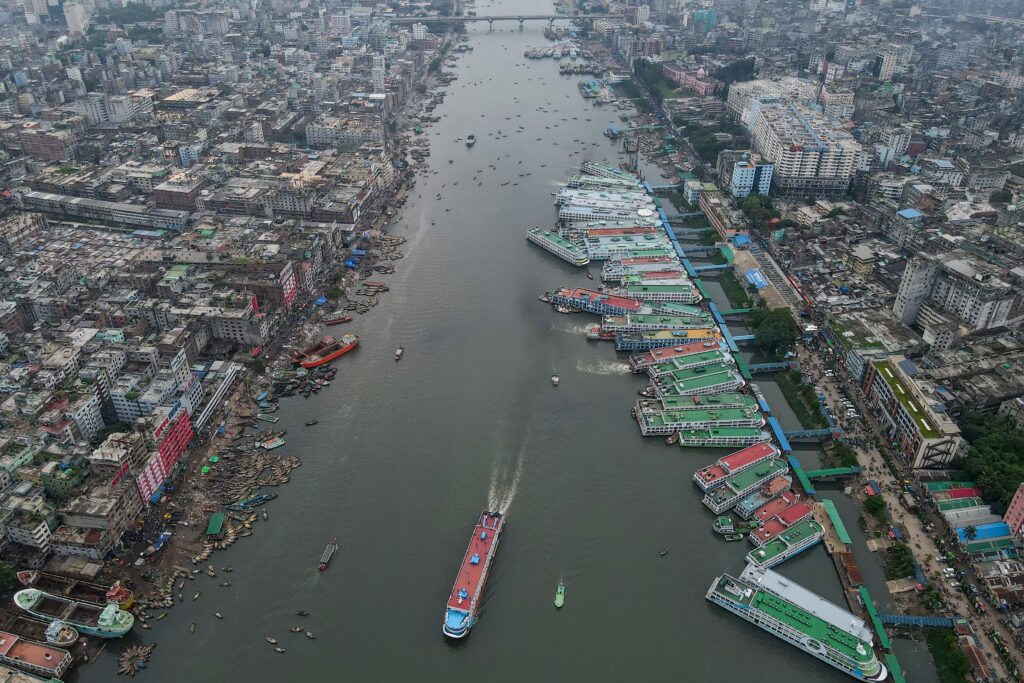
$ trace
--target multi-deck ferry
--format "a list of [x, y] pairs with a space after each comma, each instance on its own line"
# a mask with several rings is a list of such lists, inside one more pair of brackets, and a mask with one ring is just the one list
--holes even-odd
[[634, 373], [640, 373], [648, 368], [674, 359], [692, 354], [705, 352], [712, 349], [720, 348], [719, 344], [709, 341], [695, 342], [669, 347], [657, 348], [647, 352], [630, 356], [629, 365]]
[[60, 620], [72, 626], [81, 633], [104, 638], [120, 637], [128, 632], [134, 624], [134, 616], [130, 613], [122, 610], [115, 604], [109, 604], [104, 607], [52, 595], [34, 588], [28, 588], [17, 592], [14, 597], [14, 601], [17, 606], [36, 617], [49, 622]]
[[723, 484], [708, 492], [703, 498], [703, 502], [714, 514], [720, 514], [731, 508], [744, 497], [759, 489], [774, 478], [788, 471], [788, 466], [782, 459], [774, 458], [741, 472], [728, 476]]
[[784, 534], [787, 530], [812, 517], [813, 509], [809, 503], [801, 501], [792, 504], [767, 521], [763, 522], [762, 526], [755, 532], [751, 534], [750, 539], [755, 545], [762, 545]]
[[748, 563], [759, 568], [770, 568], [814, 546], [822, 540], [824, 533], [822, 526], [816, 521], [808, 519], [787, 529], [781, 534], [751, 551], [745, 558]]
[[464, 638], [476, 621], [479, 604], [503, 527], [504, 519], [501, 513], [484, 510], [481, 514], [466, 552], [447, 604], [442, 630], [445, 635], [452, 638]]
[[759, 490], [752, 493], [735, 504], [735, 512], [744, 519], [750, 519], [757, 510], [768, 503], [790, 491], [792, 484], [792, 478], [788, 475], [781, 475], [772, 479], [762, 486]]
[[764, 418], [758, 411], [734, 408], [706, 410], [664, 410], [658, 401], [647, 399], [639, 399], [634, 409], [634, 413], [644, 436], [673, 434], [681, 431], [730, 427], [761, 427], [765, 422]]
[[737, 615], [796, 647], [855, 678], [868, 681], [884, 681], [888, 676], [888, 670], [879, 660], [873, 649], [873, 634], [861, 619], [771, 570], [748, 565], [737, 579], [725, 573], [716, 578], [706, 594], [706, 599]]
[[543, 230], [539, 227], [534, 227], [528, 231], [527, 236], [528, 240], [565, 261], [577, 266], [583, 266], [588, 264], [590, 260], [585, 248], [560, 236], [556, 233]]
[[712, 464], [696, 471], [693, 476], [693, 481], [705, 492], [715, 489], [724, 484], [729, 476], [737, 474], [757, 465], [770, 458], [776, 458], [780, 452], [775, 446], [768, 442], [760, 442], [724, 457]]

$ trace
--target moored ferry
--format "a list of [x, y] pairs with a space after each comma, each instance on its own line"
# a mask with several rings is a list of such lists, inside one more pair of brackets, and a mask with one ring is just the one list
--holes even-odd
[[504, 519], [500, 512], [483, 511], [480, 516], [466, 551], [446, 607], [442, 631], [447, 636], [453, 638], [464, 638], [476, 621], [479, 604], [503, 527]]
[[683, 447], [711, 447], [744, 446], [770, 439], [770, 434], [756, 427], [717, 427], [703, 430], [686, 430], [679, 432], [679, 445]]
[[292, 358], [293, 363], [307, 369], [314, 368], [329, 362], [349, 351], [357, 345], [359, 340], [358, 335], [346, 334], [337, 340], [330, 336], [325, 336], [317, 343], [301, 352]]
[[634, 409], [634, 412], [643, 436], [671, 434], [686, 430], [707, 429], [715, 427], [761, 427], [765, 422], [764, 418], [758, 411], [732, 408], [707, 410], [664, 410], [658, 401], [649, 399], [639, 399]]
[[630, 356], [629, 363], [631, 370], [635, 373], [641, 373], [649, 367], [655, 366], [678, 357], [699, 353], [721, 347], [718, 343], [710, 341], [698, 341], [675, 346], [653, 349], [645, 353]]
[[735, 511], [742, 519], [750, 519], [758, 509], [777, 498], [784, 496], [790, 491], [792, 484], [792, 477], [787, 474], [778, 476], [769, 481], [759, 490], [752, 493], [735, 504]]
[[756, 545], [762, 545], [784, 534], [787, 530], [812, 517], [813, 509], [809, 503], [801, 501], [792, 504], [767, 521], [764, 521], [760, 529], [750, 535], [750, 540]]
[[789, 528], [783, 533], [768, 542], [758, 546], [745, 557], [746, 561], [757, 568], [770, 568], [814, 546], [821, 541], [824, 536], [824, 529], [818, 522], [808, 519]]
[[776, 477], [781, 475], [788, 471], [788, 465], [781, 458], [773, 458], [754, 467], [728, 477], [724, 484], [707, 493], [703, 499], [703, 504], [716, 514], [720, 514], [733, 507], [739, 500], [762, 487]]
[[134, 625], [134, 616], [130, 613], [122, 610], [115, 604], [109, 604], [104, 607], [56, 596], [34, 588], [28, 588], [17, 592], [14, 597], [14, 602], [18, 607], [32, 615], [48, 622], [59, 620], [74, 627], [80, 633], [105, 638], [123, 637]]
[[858, 617], [771, 570], [748, 565], [737, 579], [725, 573], [715, 578], [705, 598], [781, 639], [853, 677], [864, 681], [884, 681], [888, 676], [888, 669], [879, 660], [873, 648], [873, 633]]
[[724, 457], [712, 464], [696, 471], [693, 476], [693, 481], [705, 492], [715, 489], [724, 484], [728, 476], [737, 474], [754, 466], [768, 459], [777, 457], [779, 453], [777, 448], [769, 442], [760, 442]]
[[561, 237], [556, 233], [543, 230], [539, 227], [534, 227], [527, 232], [527, 240], [566, 261], [576, 266], [583, 266], [588, 264], [590, 260], [585, 248]]

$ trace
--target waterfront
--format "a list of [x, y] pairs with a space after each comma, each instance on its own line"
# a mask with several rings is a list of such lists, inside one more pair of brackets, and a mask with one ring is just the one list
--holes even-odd
[[[204, 596], [172, 612], [151, 634], [160, 644], [145, 675], [148, 680], [299, 680], [352, 677], [362, 680], [446, 680], [470, 670], [495, 680], [560, 679], [617, 680], [685, 674], [688, 679], [738, 680], [755, 674], [766, 681], [846, 680], [842, 675], [703, 601], [710, 580], [723, 570], [739, 572], [747, 544], [726, 544], [715, 535], [689, 475], [729, 449], [682, 450], [640, 436], [628, 413], [641, 383], [608, 344], [586, 343], [582, 330], [594, 317], [558, 315], [535, 296], [560, 284], [586, 285], [583, 272], [526, 243], [524, 229], [553, 222], [550, 194], [584, 160], [613, 159], [613, 146], [600, 132], [616, 119], [617, 110], [593, 107], [577, 94], [574, 77], [561, 77], [551, 61], [531, 62], [521, 56], [526, 46], [543, 44], [538, 23], [523, 30], [471, 28], [475, 52], [461, 60], [439, 124], [425, 130], [432, 140], [432, 163], [442, 173], [419, 179], [394, 233], [408, 238], [406, 257], [376, 312], [351, 324], [361, 347], [337, 362], [338, 379], [316, 399], [284, 399], [277, 414], [289, 432], [285, 454], [304, 458], [252, 542], [238, 544], [212, 561], [236, 567], [229, 590], [203, 575], [194, 582]], [[480, 622], [466, 642], [447, 643], [439, 633], [444, 603], [477, 513], [494, 504], [508, 507], [508, 525], [485, 596]], [[842, 598], [832, 564], [820, 547], [781, 566], [779, 571], [839, 604]], [[81, 669], [76, 681], [112, 680], [113, 656]], [[795, 422], [770, 382], [759, 381], [785, 427]], [[326, 573], [315, 570], [323, 545], [336, 536], [341, 549]], [[556, 613], [550, 601], [560, 577], [567, 585], [566, 608]], [[312, 642], [286, 630], [299, 622], [320, 637]], [[289, 652], [276, 655], [263, 636], [281, 639]], [[518, 2], [517, 11], [548, 10], [545, 2]], [[455, 140], [471, 132], [481, 139], [471, 150]], [[916, 682], [930, 679], [915, 673], [913, 658], [900, 660]], [[557, 390], [547, 381], [553, 365], [562, 377]], [[841, 509], [853, 533], [853, 504]], [[397, 345], [406, 347], [401, 364], [392, 359]], [[312, 612], [305, 620], [292, 615], [300, 607]], [[869, 584], [878, 600], [886, 593]]]

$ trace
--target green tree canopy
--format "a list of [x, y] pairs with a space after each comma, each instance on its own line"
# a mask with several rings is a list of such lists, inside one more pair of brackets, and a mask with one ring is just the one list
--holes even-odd
[[751, 312], [751, 327], [754, 333], [754, 343], [766, 354], [773, 357], [781, 356], [800, 335], [800, 329], [787, 308], [781, 308], [773, 310], [759, 309]]
[[1020, 484], [1024, 481], [1024, 435], [1019, 431], [1011, 418], [971, 412], [963, 414], [960, 420], [963, 436], [971, 443], [963, 467], [981, 490], [985, 500], [993, 505], [993, 512], [1000, 514], [1005, 510]]

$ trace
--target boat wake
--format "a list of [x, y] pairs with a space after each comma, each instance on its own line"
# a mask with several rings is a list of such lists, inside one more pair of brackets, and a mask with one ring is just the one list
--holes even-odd
[[626, 375], [632, 372], [630, 366], [626, 363], [615, 361], [598, 361], [597, 363], [587, 364], [583, 361], [579, 359], [576, 366], [577, 371], [590, 374], [603, 375]]
[[589, 324], [562, 324], [560, 320], [552, 321], [550, 329], [553, 331], [558, 331], [574, 335], [585, 335], [589, 329], [594, 326], [593, 323]]
[[488, 510], [506, 514], [512, 503], [518, 490], [526, 448], [525, 443], [520, 449], [513, 462], [504, 462], [502, 457], [493, 465], [488, 494]]

